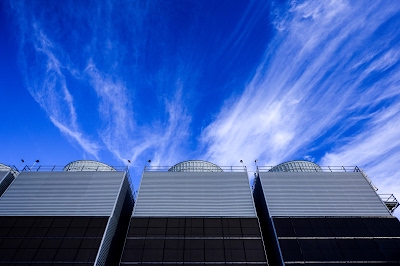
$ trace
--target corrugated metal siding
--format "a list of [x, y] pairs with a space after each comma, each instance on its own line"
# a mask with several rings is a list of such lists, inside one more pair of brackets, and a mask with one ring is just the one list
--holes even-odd
[[67, 216], [71, 215], [78, 216], [110, 216], [125, 172], [109, 172], [22, 172], [15, 180], [0, 199], [0, 215], [60, 215]]
[[390, 214], [387, 209], [362, 175], [358, 172], [351, 173], [347, 172], [337, 173], [305, 173], [283, 172], [261, 172], [260, 176], [265, 197], [268, 207], [269, 212], [271, 216], [389, 216]]
[[135, 204], [134, 212], [133, 216], [197, 216], [220, 217], [255, 217], [256, 215], [254, 206], [248, 181], [247, 173], [242, 172], [146, 172], [143, 175], [137, 200]]

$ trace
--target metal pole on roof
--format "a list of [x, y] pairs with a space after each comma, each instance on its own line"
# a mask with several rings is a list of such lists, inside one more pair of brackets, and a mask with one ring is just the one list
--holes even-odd
[[37, 159], [33, 164], [33, 166], [32, 164], [30, 171], [36, 163], [41, 162]]
[[126, 171], [128, 171], [131, 163], [132, 162], [128, 159], [127, 161], [128, 163], [126, 167]]
[[150, 167], [151, 159], [150, 160], [149, 158], [148, 163], [149, 164], [145, 165], [144, 171], [146, 171], [146, 169], [149, 165]]
[[21, 168], [22, 164], [25, 162], [24, 159], [21, 159], [21, 163], [18, 168]]

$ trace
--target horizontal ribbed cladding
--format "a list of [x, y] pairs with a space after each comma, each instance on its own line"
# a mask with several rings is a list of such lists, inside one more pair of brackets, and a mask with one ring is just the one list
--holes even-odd
[[0, 199], [0, 216], [47, 216], [45, 215], [54, 216], [110, 216], [123, 178], [125, 177], [125, 172], [115, 172], [109, 171], [107, 172], [22, 172], [7, 190]]
[[266, 201], [268, 206], [268, 210], [271, 216], [389, 216], [391, 215], [378, 196], [360, 172], [317, 172], [313, 173], [279, 172], [261, 172], [260, 176]]
[[138, 196], [134, 210], [134, 217], [146, 216], [151, 217], [188, 217], [192, 216], [201, 217], [256, 217], [256, 215], [246, 172], [144, 172]]

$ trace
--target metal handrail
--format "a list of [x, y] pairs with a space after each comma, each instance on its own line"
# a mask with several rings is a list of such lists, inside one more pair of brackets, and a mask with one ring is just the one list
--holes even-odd
[[400, 205], [398, 201], [394, 195], [392, 194], [378, 194], [382, 201], [386, 206], [391, 213], [393, 213], [396, 208]]
[[[27, 165], [25, 165], [21, 172], [28, 171], [35, 172], [33, 171], [44, 172], [60, 172], [64, 171], [65, 166], [58, 166], [54, 165], [50, 166], [44, 166], [40, 165], [32, 167], [30, 167]], [[108, 166], [95, 166], [97, 167], [93, 167], [93, 171], [110, 171], [110, 167]], [[128, 171], [128, 167], [126, 166], [113, 166], [111, 167], [117, 171]], [[79, 170], [80, 169], [74, 167], [74, 171], [87, 171], [85, 167], [83, 167]]]
[[394, 195], [392, 194], [377, 194], [381, 197], [382, 201], [387, 202], [398, 202]]
[[[361, 172], [361, 170], [356, 166], [320, 166], [320, 168], [314, 168], [316, 169], [311, 168], [308, 166], [304, 167], [300, 166], [296, 166], [296, 168], [289, 172]], [[257, 170], [261, 172], [269, 171], [276, 166], [257, 166]]]
[[8, 166], [2, 166], [0, 163], [0, 171], [9, 172], [11, 172], [15, 178], [19, 173], [18, 168], [17, 170], [16, 166], [12, 165]]
[[[210, 172], [219, 172], [213, 168], [211, 168], [208, 166], [194, 166], [192, 167], [185, 167], [185, 171], [181, 171], [184, 172], [208, 172], [207, 169]], [[149, 165], [144, 167], [144, 172], [166, 172], [170, 170], [172, 166], [149, 166]], [[246, 166], [218, 166], [222, 171], [227, 172], [246, 172], [247, 170]]]

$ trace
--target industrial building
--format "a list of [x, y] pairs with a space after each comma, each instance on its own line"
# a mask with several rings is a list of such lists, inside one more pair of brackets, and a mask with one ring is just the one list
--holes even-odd
[[186, 161], [171, 167], [146, 167], [142, 177], [140, 186], [124, 248], [121, 265], [251, 265], [267, 265], [265, 250], [248, 180], [247, 171], [242, 167], [221, 167], [205, 161]]
[[308, 161], [292, 161], [269, 167], [257, 167], [253, 187], [250, 188], [246, 166], [218, 166], [209, 162], [197, 160], [184, 161], [171, 167], [146, 165], [142, 174], [139, 190], [134, 201], [127, 168], [114, 167], [95, 161], [73, 161], [64, 167], [25, 167], [20, 173], [16, 168], [0, 164], [0, 265], [167, 265], [306, 265], [321, 266], [350, 264], [355, 265], [400, 265], [400, 223], [391, 213], [400, 205], [393, 195], [378, 196], [377, 189], [362, 170], [357, 167], [324, 167]]
[[384, 202], [378, 195], [375, 187], [358, 167], [321, 167], [311, 162], [303, 161], [292, 161], [273, 167], [259, 167], [255, 176], [254, 195], [258, 216], [260, 220], [268, 258], [273, 265], [341, 265], [345, 264], [358, 265], [400, 265], [400, 224], [397, 218], [391, 216], [392, 206], [398, 206], [397, 200]]
[[75, 161], [66, 166], [60, 171], [54, 168], [37, 168], [34, 172], [28, 166], [16, 177], [0, 198], [0, 265], [118, 265], [123, 244], [133, 205], [132, 194], [126, 169], [115, 169], [102, 163], [93, 161]]

